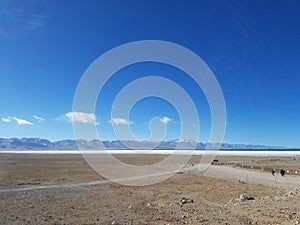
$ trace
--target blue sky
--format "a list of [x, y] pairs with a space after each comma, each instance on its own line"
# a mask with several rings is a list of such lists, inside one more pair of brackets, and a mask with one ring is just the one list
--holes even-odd
[[[53, 140], [74, 138], [72, 126], [70, 122], [74, 94], [81, 77], [92, 62], [109, 50], [125, 43], [142, 40], [162, 40], [176, 43], [190, 49], [203, 59], [213, 72], [221, 87], [225, 98], [227, 114], [227, 127], [224, 142], [236, 143], [279, 145], [291, 147], [300, 147], [300, 58], [300, 2], [296, 0], [286, 1], [222, 1], [155, 1], [75, 1], [1, 0], [0, 5], [0, 76], [1, 80], [0, 99], [1, 103], [0, 118], [0, 137], [39, 137]], [[95, 114], [79, 114], [75, 115], [79, 122], [95, 122], [102, 139], [116, 139], [112, 128], [112, 122], [119, 126], [129, 123], [134, 134], [140, 138], [149, 137], [148, 122], [154, 117], [160, 118], [168, 129], [166, 139], [178, 138], [180, 134], [180, 118], [174, 107], [162, 99], [150, 98], [140, 101], [132, 110], [129, 118], [111, 118], [110, 112], [113, 100], [121, 88], [138, 77], [159, 75], [171, 79], [182, 86], [190, 95], [198, 109], [201, 129], [200, 134], [200, 141], [207, 141], [210, 129], [210, 111], [205, 97], [201, 91], [183, 72], [169, 66], [156, 63], [142, 63], [125, 68], [114, 75], [106, 85], [96, 107]]]

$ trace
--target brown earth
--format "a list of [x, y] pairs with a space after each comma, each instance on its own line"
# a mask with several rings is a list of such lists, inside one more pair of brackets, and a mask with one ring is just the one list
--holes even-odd
[[[239, 172], [247, 174], [247, 170], [232, 168], [225, 166], [212, 166], [206, 173], [200, 173], [196, 171], [179, 173], [166, 181], [152, 185], [137, 187], [125, 186], [107, 181], [90, 168], [80, 155], [38, 155], [0, 154], [0, 224], [119, 224], [123, 225], [128, 224], [233, 224], [295, 224], [300, 223], [300, 193], [297, 189], [298, 176], [289, 175], [285, 178], [277, 177], [278, 180], [295, 181], [292, 189], [287, 185], [280, 189], [273, 185], [265, 185], [250, 179], [251, 175], [264, 176], [268, 178], [267, 173], [255, 171], [249, 171], [249, 180], [237, 178]], [[288, 165], [290, 169], [298, 169], [300, 160], [296, 159], [285, 158], [275, 161], [270, 158], [252, 157], [218, 157], [219, 162], [237, 162], [252, 165], [257, 164], [272, 168], [274, 161], [279, 168]], [[130, 164], [147, 165], [161, 160], [167, 156], [157, 155], [118, 155], [119, 159]], [[190, 164], [196, 165], [201, 158], [197, 156], [191, 159]], [[180, 200], [184, 197], [194, 200], [185, 204], [180, 204]], [[87, 183], [91, 181], [99, 181], [99, 184]], [[255, 198], [253, 200], [246, 200], [246, 196]]]

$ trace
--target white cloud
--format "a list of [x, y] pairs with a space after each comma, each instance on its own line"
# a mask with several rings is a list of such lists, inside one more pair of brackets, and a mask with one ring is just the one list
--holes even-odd
[[72, 122], [76, 123], [93, 124], [98, 125], [98, 122], [96, 120], [96, 115], [93, 113], [89, 113], [79, 112], [73, 111], [75, 112], [69, 112], [65, 114], [65, 116], [68, 120], [68, 121], [72, 123]]
[[127, 125], [131, 123], [127, 120], [123, 118], [112, 118], [112, 120], [108, 122], [111, 122], [112, 124], [119, 125]]
[[33, 115], [34, 119], [35, 119], [40, 123], [44, 123], [45, 121], [45, 119], [36, 115]]
[[161, 117], [160, 120], [161, 122], [165, 124], [169, 124], [172, 120], [171, 118], [164, 116], [165, 117]]
[[8, 123], [11, 121], [10, 118], [1, 118], [3, 122]]
[[10, 116], [6, 118], [1, 118], [3, 122], [8, 123], [12, 121], [12, 120], [17, 121], [15, 122], [19, 125], [35, 125], [31, 122], [27, 121], [27, 120], [15, 117], [12, 117]]
[[11, 119], [15, 120], [18, 125], [34, 125], [34, 124], [26, 120], [15, 117], [8, 117]]

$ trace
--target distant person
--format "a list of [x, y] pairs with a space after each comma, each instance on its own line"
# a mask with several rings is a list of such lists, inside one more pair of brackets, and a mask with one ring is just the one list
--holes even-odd
[[280, 171], [281, 176], [284, 176], [285, 174], [285, 172], [282, 168]]
[[275, 169], [272, 169], [271, 172], [274, 177], [275, 174]]

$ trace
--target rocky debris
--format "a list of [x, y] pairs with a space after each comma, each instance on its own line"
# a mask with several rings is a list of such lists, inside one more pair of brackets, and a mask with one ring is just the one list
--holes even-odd
[[300, 190], [298, 189], [294, 190], [296, 191], [290, 191], [286, 193], [283, 197], [287, 198], [288, 197], [292, 197], [298, 195], [300, 192]]
[[157, 222], [162, 222], [164, 220], [160, 217], [156, 217], [155, 220]]
[[240, 194], [239, 201], [243, 202], [251, 200], [255, 200], [255, 198], [251, 196], [249, 196], [242, 194], [241, 196]]
[[[8, 192], [0, 195], [0, 224], [28, 224], [28, 220], [32, 224], [66, 224], [145, 225], [149, 225], [218, 224], [227, 225], [242, 224], [273, 224], [300, 225], [300, 193], [287, 198], [283, 196], [290, 191], [297, 193], [296, 188], [300, 189], [299, 185], [286, 185], [286, 189], [275, 188], [272, 179], [271, 187], [251, 183], [247, 185], [238, 182], [240, 178], [241, 182], [247, 180], [245, 176], [232, 180], [209, 178], [198, 174], [187, 176], [174, 176], [169, 180], [153, 185], [138, 187], [125, 186], [114, 183], [99, 185], [84, 186], [80, 188], [69, 188], [16, 192]], [[24, 175], [19, 173], [21, 167], [16, 168], [16, 172], [12, 172], [11, 177], [6, 173], [0, 173], [0, 180], [12, 186], [22, 182], [40, 182], [48, 184], [59, 183], [63, 176], [67, 182], [80, 180], [87, 181], [99, 179], [85, 170], [86, 163], [75, 163], [73, 156], [67, 164], [69, 169], [61, 166], [66, 159], [59, 155], [56, 162], [50, 158], [50, 165], [58, 165], [59, 169], [48, 174], [37, 164]], [[241, 194], [255, 197], [254, 201], [241, 202], [239, 198]], [[179, 205], [181, 197], [188, 197], [193, 199], [194, 203]], [[33, 176], [36, 168], [42, 170], [37, 175], [41, 180]], [[38, 157], [34, 156], [33, 162], [45, 162]], [[78, 170], [68, 166], [74, 164], [80, 166]], [[75, 172], [74, 174], [63, 174], [68, 170]], [[269, 165], [267, 174], [272, 178]], [[15, 158], [11, 157], [10, 161], [14, 162]], [[16, 165], [24, 165], [17, 162]], [[2, 176], [6, 179], [1, 180]], [[59, 176], [55, 177], [60, 172]]]
[[290, 213], [286, 216], [291, 220], [299, 221], [297, 220], [299, 219], [298, 216], [297, 212], [292, 212], [294, 213]]
[[283, 196], [285, 197], [289, 197], [294, 195], [296, 194], [292, 191], [290, 191]]
[[180, 205], [183, 205], [189, 203], [194, 203], [193, 199], [184, 197], [183, 196], [180, 200]]

